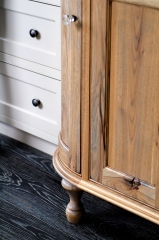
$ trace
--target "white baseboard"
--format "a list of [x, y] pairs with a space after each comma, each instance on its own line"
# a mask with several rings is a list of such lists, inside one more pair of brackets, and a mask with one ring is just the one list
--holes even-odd
[[42, 151], [50, 155], [54, 155], [53, 154], [57, 147], [58, 146], [54, 144], [46, 141], [30, 134], [28, 133], [13, 127], [2, 122], [0, 122], [0, 133], [1, 133], [12, 138], [17, 140], [26, 144]]

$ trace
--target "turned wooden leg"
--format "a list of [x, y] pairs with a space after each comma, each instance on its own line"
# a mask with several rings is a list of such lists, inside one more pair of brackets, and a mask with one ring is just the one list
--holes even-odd
[[63, 187], [68, 193], [70, 198], [70, 202], [68, 204], [66, 208], [66, 215], [69, 222], [71, 223], [78, 224], [81, 219], [84, 213], [84, 209], [82, 204], [80, 200], [82, 193], [82, 191], [75, 186], [71, 184], [64, 179], [63, 178], [61, 183]]

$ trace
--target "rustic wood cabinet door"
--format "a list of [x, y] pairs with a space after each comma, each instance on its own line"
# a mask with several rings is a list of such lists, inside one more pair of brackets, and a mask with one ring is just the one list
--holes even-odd
[[[100, 59], [107, 62], [109, 58], [111, 59], [110, 68], [110, 81], [106, 80], [109, 69], [105, 66], [100, 65], [101, 71], [97, 64], [96, 71], [99, 70], [97, 74], [93, 73], [91, 89], [92, 91], [92, 103], [91, 113], [94, 118], [90, 120], [91, 124], [91, 179], [101, 183], [125, 195], [157, 208], [159, 207], [159, 173], [159, 78], [159, 10], [117, 2], [113, 2], [111, 10], [111, 18], [108, 18], [108, 10], [105, 14], [107, 21], [110, 19], [110, 29], [106, 26], [110, 34], [110, 54], [108, 44], [101, 45], [103, 50], [97, 49], [101, 54]], [[100, 29], [100, 37], [105, 41], [108, 31]], [[95, 91], [93, 83], [96, 83], [96, 91]], [[101, 36], [103, 31], [105, 35]], [[93, 64], [96, 61], [92, 59]], [[106, 103], [109, 102], [109, 107]], [[109, 56], [107, 60], [107, 53]]]

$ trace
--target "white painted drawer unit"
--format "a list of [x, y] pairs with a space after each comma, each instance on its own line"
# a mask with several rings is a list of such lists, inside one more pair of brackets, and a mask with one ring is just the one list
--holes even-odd
[[0, 3], [0, 121], [30, 133], [47, 141], [57, 144], [57, 138], [61, 124], [60, 122], [61, 102], [60, 90], [61, 86], [61, 42], [60, 30], [60, 0], [41, 0], [37, 1], [23, 0], [1, 0]]

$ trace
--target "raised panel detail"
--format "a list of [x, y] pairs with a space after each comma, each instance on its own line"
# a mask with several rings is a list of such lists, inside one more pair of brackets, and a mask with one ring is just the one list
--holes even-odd
[[109, 140], [111, 144], [109, 146], [109, 166], [118, 170], [134, 176], [152, 184], [155, 184], [156, 174], [156, 166], [159, 154], [158, 144], [159, 132], [158, 133], [159, 123], [159, 65], [159, 30], [158, 26], [159, 22], [159, 11], [142, 7], [119, 3], [113, 3], [112, 20], [111, 70], [110, 91], [110, 127]]
[[[104, 184], [129, 196], [144, 202], [153, 206], [158, 207], [158, 178], [159, 144], [159, 70], [159, 31], [158, 27], [159, 23], [159, 11], [154, 9], [122, 3], [113, 2], [112, 9], [111, 55], [110, 93], [109, 139], [109, 152], [107, 165], [103, 172], [103, 182]], [[140, 182], [143, 182], [138, 189], [128, 189], [125, 181], [119, 177], [119, 172], [124, 176], [125, 174], [130, 176], [134, 179], [138, 178]], [[109, 174], [111, 169], [113, 169], [113, 174]], [[144, 182], [146, 182], [146, 189], [144, 183]]]
[[151, 185], [132, 176], [119, 172], [108, 167], [104, 169], [103, 170], [103, 176], [102, 183], [107, 186], [114, 189], [116, 191], [125, 194], [123, 195], [127, 195], [130, 197], [155, 207], [156, 194], [156, 190], [154, 186], [151, 186]]

